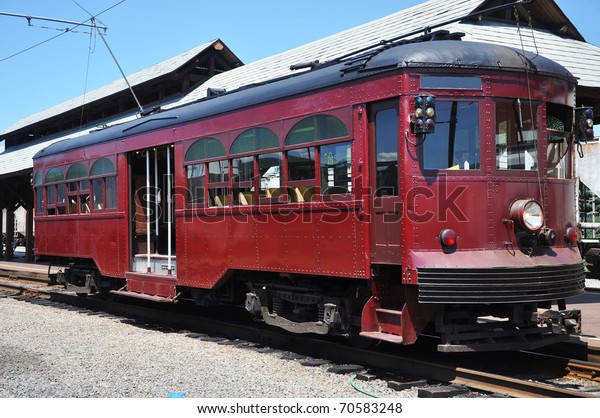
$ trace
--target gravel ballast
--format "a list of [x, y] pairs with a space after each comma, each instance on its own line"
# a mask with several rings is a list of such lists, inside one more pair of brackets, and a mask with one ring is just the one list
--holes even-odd
[[[310, 367], [304, 366], [299, 361], [282, 359], [280, 351], [265, 352], [188, 337], [186, 332], [163, 332], [157, 329], [146, 329], [133, 325], [129, 321], [110, 315], [88, 313], [60, 305], [42, 305], [5, 297], [0, 299], [0, 354], [0, 398], [81, 398], [164, 398], [174, 394], [187, 397], [204, 398], [332, 398], [368, 397], [351, 386], [350, 375], [341, 375], [328, 372], [331, 364]], [[387, 382], [380, 380], [355, 382], [361, 389], [385, 397], [416, 397], [416, 388], [399, 392], [387, 388]]]

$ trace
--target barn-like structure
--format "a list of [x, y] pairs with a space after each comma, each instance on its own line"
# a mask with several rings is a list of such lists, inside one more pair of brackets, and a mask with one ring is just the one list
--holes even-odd
[[[596, 123], [600, 122], [600, 47], [588, 43], [553, 0], [538, 0], [508, 8], [496, 7], [511, 2], [507, 0], [430, 0], [421, 4], [290, 50], [244, 65], [222, 40], [214, 40], [127, 77], [145, 110], [160, 105], [163, 109], [199, 100], [222, 89], [229, 91], [251, 84], [291, 74], [293, 65], [306, 62], [325, 62], [358, 50], [409, 34], [416, 37], [435, 29], [464, 33], [463, 39], [505, 45], [538, 53], [558, 62], [570, 70], [579, 80], [577, 91], [577, 105], [594, 107]], [[0, 208], [4, 210], [3, 227], [7, 243], [4, 257], [9, 260], [12, 256], [11, 242], [18, 231], [25, 234], [27, 260], [32, 259], [34, 225], [32, 212], [33, 194], [31, 187], [32, 157], [36, 152], [59, 140], [73, 138], [94, 129], [99, 125], [109, 125], [138, 117], [139, 110], [123, 79], [117, 81], [85, 94], [85, 103], [82, 97], [77, 97], [19, 121], [0, 135], [5, 150], [0, 156]], [[592, 192], [600, 195], [600, 178], [594, 173], [600, 162], [600, 148], [595, 142], [583, 146], [585, 157], [579, 165], [578, 175]], [[15, 211], [19, 208], [25, 209], [25, 219], [15, 227]]]

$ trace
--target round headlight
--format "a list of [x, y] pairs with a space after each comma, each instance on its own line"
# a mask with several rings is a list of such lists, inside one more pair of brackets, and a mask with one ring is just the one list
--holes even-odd
[[524, 229], [531, 232], [537, 232], [544, 226], [544, 213], [542, 207], [538, 202], [532, 199], [520, 199], [513, 203], [510, 210], [511, 217], [513, 221]]

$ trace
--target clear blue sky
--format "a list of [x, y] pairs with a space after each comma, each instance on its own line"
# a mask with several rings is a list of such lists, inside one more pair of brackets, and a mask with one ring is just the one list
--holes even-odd
[[[318, 39], [421, 3], [426, 0], [303, 0], [299, 1], [269, 0], [252, 1], [244, 0], [170, 0], [164, 1], [127, 0], [99, 16], [99, 21], [109, 27], [106, 39], [126, 74], [130, 74], [179, 54], [216, 38], [222, 39], [243, 62], [247, 63]], [[28, 26], [26, 19], [0, 16], [0, 92], [2, 99], [0, 106], [0, 133], [21, 119], [120, 78], [120, 73], [100, 39], [91, 42], [86, 28], [78, 28], [79, 33], [67, 33], [14, 57], [10, 56], [62, 33], [55, 30], [36, 27], [41, 26], [64, 28], [66, 24], [32, 21], [33, 27]], [[0, 12], [6, 12], [83, 22], [90, 16], [72, 0], [0, 0]], [[588, 42], [600, 45], [599, 23], [600, 2], [585, 0], [557, 0], [558, 4]], [[95, 15], [116, 4], [121, 0], [76, 0], [79, 5]]]

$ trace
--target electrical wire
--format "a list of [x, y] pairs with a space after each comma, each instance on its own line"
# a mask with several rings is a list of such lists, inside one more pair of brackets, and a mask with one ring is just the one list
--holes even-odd
[[[68, 33], [80, 33], [73, 30], [89, 21], [93, 18], [90, 18], [79, 24], [67, 28], [61, 29], [53, 28], [49, 28], [41, 26], [33, 26], [38, 28], [59, 30], [62, 32], [50, 38], [33, 45], [13, 54], [0, 59], [0, 62], [3, 62], [13, 58], [29, 51], [53, 40]], [[96, 15], [95, 17], [99, 16], [104, 13], [121, 4], [127, 0], [122, 0], [117, 3], [107, 8]], [[74, 1], [79, 7], [83, 8], [78, 4]], [[82, 32], [87, 34], [90, 32]]]
[[31, 50], [35, 48], [53, 40], [61, 36], [67, 34], [65, 33], [69, 33], [65, 31], [37, 44], [31, 46], [23, 50], [6, 57], [0, 59], [0, 62], [3, 62], [22, 54]]
[[[528, 94], [529, 107], [531, 122], [531, 127], [536, 133], [536, 137], [538, 130], [533, 129], [536, 127], [536, 120], [537, 116], [533, 114], [533, 99], [531, 90], [530, 69], [529, 62], [537, 57], [537, 45], [535, 45], [535, 37], [534, 40], [534, 45], [536, 49], [536, 55], [529, 60], [527, 58], [524, 44], [523, 35], [522, 36], [519, 20], [519, 13], [516, 5], [514, 8], [514, 14], [517, 28], [517, 32], [519, 36], [524, 62], [524, 69], [526, 78], [527, 96]], [[537, 163], [536, 172], [540, 199], [544, 202], [545, 200], [544, 188], [542, 186], [542, 175], [541, 171], [542, 167], [539, 166], [541, 142], [538, 135], [535, 142]], [[531, 14], [529, 14], [529, 22], [532, 33], [534, 32], [532, 27]]]

